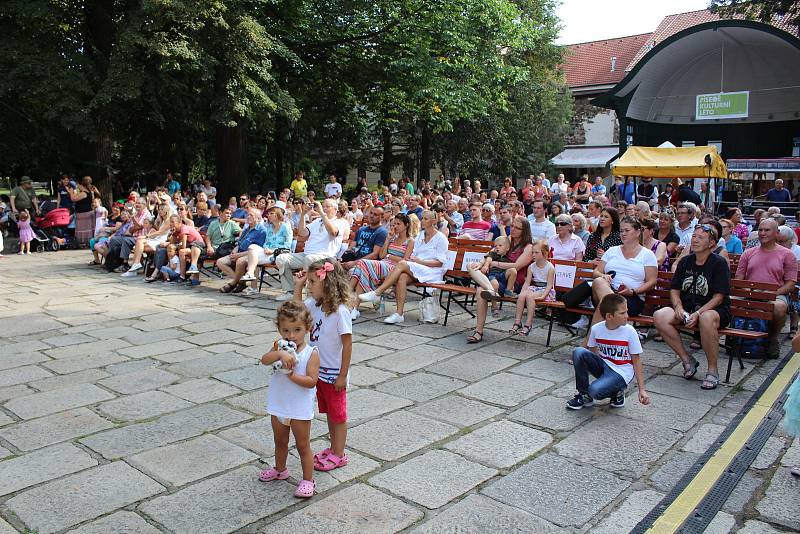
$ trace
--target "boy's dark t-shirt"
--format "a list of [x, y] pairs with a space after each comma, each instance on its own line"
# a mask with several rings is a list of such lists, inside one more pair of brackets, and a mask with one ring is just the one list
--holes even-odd
[[[500, 255], [494, 251], [492, 251], [487, 254], [483, 257], [488, 257], [492, 259], [493, 262], [514, 263], [507, 255]], [[507, 270], [502, 268], [496, 267], [490, 267], [490, 273], [495, 274], [501, 273]]]
[[685, 310], [692, 312], [704, 305], [717, 293], [723, 294], [724, 298], [721, 307], [729, 310], [730, 302], [730, 273], [727, 260], [718, 255], [712, 253], [703, 265], [695, 264], [696, 256], [693, 252], [681, 260], [672, 279], [671, 289], [681, 290], [680, 299]]

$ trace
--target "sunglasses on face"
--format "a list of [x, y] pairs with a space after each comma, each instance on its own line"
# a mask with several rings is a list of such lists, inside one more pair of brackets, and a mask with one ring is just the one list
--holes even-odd
[[572, 222], [565, 222], [561, 221], [563, 222], [558, 222], [554, 225], [559, 226], [568, 226], [572, 225]]

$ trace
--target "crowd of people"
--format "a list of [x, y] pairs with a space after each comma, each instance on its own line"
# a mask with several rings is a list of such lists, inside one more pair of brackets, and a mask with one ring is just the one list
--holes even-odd
[[[289, 372], [275, 374], [268, 401], [276, 444], [276, 466], [261, 473], [261, 481], [285, 480], [289, 431], [294, 434], [303, 465], [303, 479], [295, 495], [306, 498], [314, 494], [313, 470], [325, 471], [346, 465], [346, 391], [352, 341], [352, 325], [362, 303], [395, 300], [395, 310], [382, 320], [391, 324], [404, 323], [409, 285], [444, 281], [451, 242], [461, 240], [494, 245], [482, 260], [468, 264], [468, 273], [476, 285], [476, 325], [466, 342], [481, 343], [488, 315], [501, 317], [501, 300], [516, 300], [510, 336], [527, 336], [531, 333], [539, 304], [559, 299], [571, 306], [583, 304], [595, 310], [590, 320], [581, 319], [572, 326], [589, 328], [582, 344], [573, 354], [577, 393], [566, 406], [577, 411], [607, 397], [614, 408], [624, 407], [626, 386], [636, 378], [640, 403], [650, 403], [642, 375], [642, 333], [629, 324], [629, 317], [643, 314], [646, 295], [655, 287], [659, 271], [673, 271], [669, 305], [652, 311], [657, 341], [668, 343], [683, 364], [684, 378], [692, 380], [700, 365], [680, 338], [680, 327], [697, 328], [701, 347], [708, 363], [701, 388], [718, 387], [719, 330], [731, 325], [731, 278], [770, 283], [778, 286], [766, 355], [776, 357], [784, 322], [791, 316], [790, 335], [795, 336], [798, 321], [796, 291], [800, 228], [789, 228], [779, 208], [756, 211], [754, 226], [748, 225], [738, 207], [719, 218], [688, 185], [674, 180], [662, 194], [648, 178], [633, 187], [631, 180], [617, 181], [608, 191], [599, 177], [590, 185], [587, 175], [570, 185], [561, 174], [551, 182], [543, 174], [529, 177], [520, 189], [507, 177], [499, 188], [484, 188], [480, 180], [422, 180], [418, 189], [407, 179], [370, 189], [361, 181], [349, 203], [336, 177], [331, 175], [319, 197], [308, 185], [302, 172], [297, 172], [288, 188], [265, 195], [242, 194], [224, 201], [208, 180], [188, 194], [174, 176], [144, 195], [132, 190], [127, 197], [105, 208], [89, 176], [77, 183], [65, 176], [60, 184], [56, 205], [73, 211], [75, 239], [91, 248], [91, 264], [128, 278], [198, 287], [202, 269], [214, 265], [227, 279], [219, 291], [246, 296], [258, 293], [259, 267], [274, 269], [279, 286], [278, 332], [293, 347], [275, 345], [261, 360]], [[557, 294], [553, 259], [592, 262], [592, 285]], [[332, 446], [313, 456], [308, 437], [315, 388], [320, 411], [328, 416]], [[23, 234], [27, 212], [40, 210], [27, 181], [11, 194], [11, 215]], [[735, 274], [729, 270], [731, 254], [739, 258]]]

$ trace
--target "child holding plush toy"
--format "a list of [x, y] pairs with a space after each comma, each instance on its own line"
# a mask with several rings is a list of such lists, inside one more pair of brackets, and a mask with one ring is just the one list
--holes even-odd
[[294, 436], [303, 472], [303, 477], [294, 494], [298, 498], [309, 498], [314, 495], [315, 483], [313, 479], [314, 463], [310, 440], [311, 422], [314, 416], [314, 403], [320, 364], [319, 354], [316, 348], [306, 344], [306, 337], [310, 332], [312, 324], [311, 314], [302, 302], [290, 301], [282, 304], [278, 311], [276, 323], [282, 339], [274, 343], [273, 350], [261, 357], [262, 364], [273, 366], [274, 371], [268, 391], [267, 410], [271, 417], [275, 448], [275, 466], [260, 473], [260, 481], [284, 480], [290, 476], [286, 463], [288, 454], [290, 429]]

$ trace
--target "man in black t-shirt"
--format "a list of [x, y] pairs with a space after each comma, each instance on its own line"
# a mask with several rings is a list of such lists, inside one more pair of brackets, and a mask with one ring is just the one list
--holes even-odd
[[686, 183], [681, 183], [678, 188], [678, 199], [680, 203], [691, 202], [698, 206], [702, 205], [702, 200], [697, 192], [696, 192]]
[[715, 389], [719, 383], [717, 364], [719, 349], [719, 330], [730, 324], [730, 273], [727, 261], [713, 252], [719, 237], [715, 228], [706, 224], [698, 224], [692, 235], [691, 247], [694, 252], [680, 260], [672, 280], [670, 295], [672, 306], [659, 309], [654, 315], [655, 326], [666, 343], [676, 352], [684, 366], [684, 378], [691, 379], [697, 371], [698, 361], [689, 355], [680, 337], [677, 326], [695, 327], [699, 329], [702, 347], [708, 359], [708, 369], [701, 387], [705, 389]]

